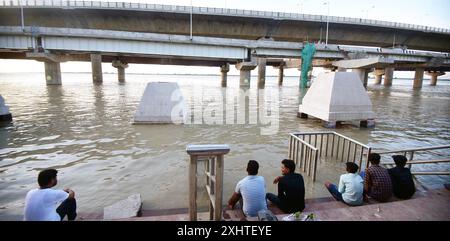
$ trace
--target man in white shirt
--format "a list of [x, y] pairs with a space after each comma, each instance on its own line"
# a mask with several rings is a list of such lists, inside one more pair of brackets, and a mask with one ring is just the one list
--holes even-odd
[[352, 162], [346, 162], [346, 169], [347, 173], [340, 176], [339, 186], [338, 188], [333, 184], [329, 182], [325, 182], [325, 186], [332, 195], [336, 200], [341, 201], [351, 206], [363, 205], [363, 198], [364, 182], [360, 175], [357, 175], [358, 165]]
[[241, 206], [246, 217], [254, 217], [258, 215], [258, 211], [263, 210], [267, 210], [267, 205], [265, 197], [265, 182], [264, 177], [258, 175], [259, 164], [254, 160], [249, 160], [247, 167], [248, 176], [239, 181], [236, 186], [235, 191], [230, 199], [228, 203], [228, 208], [233, 209], [236, 203], [241, 199], [244, 205]]
[[71, 189], [57, 190], [51, 188], [57, 185], [57, 170], [53, 169], [47, 169], [40, 172], [38, 176], [38, 183], [40, 188], [31, 190], [26, 194], [24, 213], [24, 221], [61, 221], [67, 214], [69, 222], [75, 220], [76, 216], [76, 205], [75, 194]]

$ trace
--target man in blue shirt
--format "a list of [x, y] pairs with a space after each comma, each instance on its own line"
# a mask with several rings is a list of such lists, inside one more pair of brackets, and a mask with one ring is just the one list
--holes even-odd
[[333, 184], [329, 182], [325, 182], [325, 186], [332, 195], [336, 200], [341, 201], [348, 205], [354, 206], [363, 204], [363, 198], [364, 182], [360, 175], [357, 175], [358, 165], [352, 162], [346, 162], [346, 169], [347, 173], [340, 176], [339, 186], [337, 187]]

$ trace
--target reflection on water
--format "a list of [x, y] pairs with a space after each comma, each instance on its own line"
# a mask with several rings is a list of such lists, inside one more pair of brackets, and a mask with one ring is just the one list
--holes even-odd
[[[266, 178], [267, 191], [276, 192], [276, 186], [271, 184], [274, 177], [280, 174], [280, 160], [287, 156], [288, 132], [327, 130], [322, 128], [317, 120], [304, 120], [296, 117], [301, 94], [298, 88], [298, 77], [286, 77], [282, 87], [277, 86], [277, 77], [267, 78], [265, 91], [277, 91], [280, 99], [279, 112], [279, 131], [274, 135], [261, 135], [261, 126], [253, 124], [197, 125], [157, 125], [153, 126], [131, 125], [131, 121], [147, 82], [152, 81], [177, 81], [188, 102], [194, 100], [193, 96], [202, 95], [205, 102], [214, 102], [226, 96], [239, 97], [238, 77], [230, 76], [227, 88], [220, 88], [220, 76], [176, 76], [128, 75], [126, 84], [122, 85], [116, 82], [116, 75], [104, 74], [104, 85], [92, 85], [90, 74], [63, 74], [63, 86], [46, 86], [41, 74], [0, 74], [0, 92], [9, 106], [14, 119], [14, 124], [0, 128], [0, 219], [20, 219], [26, 192], [36, 186], [37, 171], [51, 167], [59, 169], [59, 188], [68, 187], [76, 190], [80, 212], [101, 212], [102, 208], [135, 193], [142, 193], [145, 209], [179, 208], [187, 206], [187, 162], [186, 145], [196, 143], [228, 143], [231, 147], [231, 152], [225, 156], [224, 199], [232, 192], [237, 181], [246, 175], [245, 168], [248, 159], [257, 159], [260, 164], [260, 174]], [[442, 81], [435, 87], [428, 86], [426, 81], [422, 90], [411, 91], [412, 80], [397, 80], [391, 88], [369, 85], [369, 92], [377, 117], [375, 129], [361, 129], [347, 125], [337, 131], [379, 149], [388, 149], [449, 144], [450, 134], [450, 84]], [[307, 197], [329, 196], [321, 184], [328, 179], [336, 182], [343, 169], [342, 163], [322, 163], [318, 173], [318, 181], [314, 185], [307, 180]], [[449, 182], [449, 177], [423, 177], [424, 182], [435, 183]], [[246, 114], [247, 122], [259, 102], [248, 100]], [[253, 80], [249, 95], [259, 96], [255, 80]], [[206, 205], [205, 193], [200, 193], [201, 200], [199, 206]], [[437, 167], [429, 164], [427, 170]]]

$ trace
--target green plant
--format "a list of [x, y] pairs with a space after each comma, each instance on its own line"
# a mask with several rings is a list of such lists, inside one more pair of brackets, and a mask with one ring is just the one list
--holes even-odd
[[305, 220], [306, 221], [310, 220], [314, 220], [314, 215], [315, 214], [312, 213], [308, 214]]

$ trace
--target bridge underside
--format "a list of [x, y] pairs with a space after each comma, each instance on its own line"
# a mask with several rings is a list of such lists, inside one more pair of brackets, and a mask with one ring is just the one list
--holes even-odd
[[[168, 65], [195, 66], [218, 67], [228, 64], [236, 64], [237, 60], [226, 60], [202, 58], [165, 56], [126, 55], [124, 54], [118, 55], [114, 53], [101, 53], [101, 61], [105, 63], [111, 63], [118, 60], [131, 64], [145, 64]], [[44, 62], [48, 61], [65, 62], [73, 61], [88, 62], [92, 61], [90, 57], [91, 53], [62, 52], [57, 52], [55, 51], [50, 55], [44, 53], [38, 54], [32, 52], [18, 51], [11, 51], [9, 52], [0, 52], [0, 59], [21, 59], [34, 60]], [[283, 64], [283, 59], [267, 59], [267, 65], [277, 67]], [[58, 59], [51, 60], [52, 56]]]
[[[118, 60], [129, 64], [144, 64], [167, 65], [193, 66], [220, 67], [229, 64], [236, 64], [240, 61], [234, 60], [228, 60], [208, 58], [181, 57], [169, 56], [134, 55], [110, 53], [101, 53], [101, 61], [105, 63], [111, 63]], [[50, 61], [57, 62], [67, 62], [71, 61], [90, 62], [91, 58], [90, 57], [91, 53], [84, 53], [69, 51], [52, 51], [52, 54], [36, 53], [29, 51], [8, 51], [4, 52], [0, 52], [0, 59], [23, 59], [34, 60], [44, 62]], [[434, 66], [429, 63], [396, 62], [393, 64], [385, 65], [381, 64], [372, 66], [371, 69], [380, 69], [390, 67], [398, 71], [413, 71], [418, 68], [422, 68], [426, 71], [450, 71], [450, 65], [444, 65]], [[297, 59], [267, 58], [266, 61], [266, 66], [272, 66], [276, 68], [280, 68], [280, 65], [284, 69], [295, 68], [300, 70], [301, 60]], [[334, 68], [338, 68], [332, 64], [334, 63], [333, 59], [313, 59], [313, 67]], [[57, 58], [52, 60], [50, 56]]]

